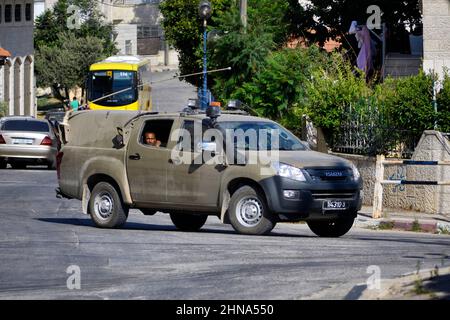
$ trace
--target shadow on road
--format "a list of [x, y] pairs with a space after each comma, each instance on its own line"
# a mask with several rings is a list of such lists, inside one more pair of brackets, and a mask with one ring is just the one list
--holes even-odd
[[[175, 226], [167, 225], [159, 225], [138, 223], [134, 222], [128, 222], [119, 230], [156, 231], [186, 232], [189, 232], [176, 229]], [[90, 227], [93, 228], [97, 228], [91, 219], [87, 218], [83, 219], [79, 218], [39, 218], [35, 220], [45, 222], [59, 224]], [[233, 230], [225, 230], [211, 229], [206, 227], [201, 229], [200, 231], [192, 232], [193, 233], [227, 234], [239, 236], [243, 236], [248, 237], [248, 235], [242, 235]], [[263, 237], [271, 237], [302, 238], [314, 238], [315, 236], [311, 235], [283, 233], [275, 231], [273, 231], [269, 234]]]

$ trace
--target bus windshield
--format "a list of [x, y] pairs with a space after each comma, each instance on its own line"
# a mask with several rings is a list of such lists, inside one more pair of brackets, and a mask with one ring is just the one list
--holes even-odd
[[92, 102], [103, 97], [125, 89], [130, 89], [97, 101], [95, 103], [102, 106], [122, 106], [137, 102], [136, 74], [134, 71], [106, 70], [101, 71], [94, 71], [89, 73], [89, 81], [88, 100]]

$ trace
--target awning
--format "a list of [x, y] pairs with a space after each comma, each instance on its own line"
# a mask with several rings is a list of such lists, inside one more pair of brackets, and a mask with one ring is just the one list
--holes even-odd
[[10, 52], [0, 47], [0, 57], [11, 57], [11, 56]]

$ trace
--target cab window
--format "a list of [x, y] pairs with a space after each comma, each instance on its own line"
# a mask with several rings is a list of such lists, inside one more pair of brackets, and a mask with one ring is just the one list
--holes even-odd
[[[144, 123], [142, 131], [140, 137], [140, 144], [152, 147], [156, 146], [162, 148], [166, 148], [169, 140], [171, 131], [173, 124], [173, 120], [166, 119], [164, 120], [149, 120]], [[160, 141], [157, 146], [155, 141], [150, 141], [146, 140], [146, 133], [149, 137], [149, 133], [152, 133], [151, 137], [154, 137], [156, 141]]]

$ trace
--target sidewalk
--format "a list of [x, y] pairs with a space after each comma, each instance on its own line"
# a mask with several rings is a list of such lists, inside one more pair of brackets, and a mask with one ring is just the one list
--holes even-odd
[[178, 65], [166, 65], [168, 66], [163, 65], [159, 65], [153, 66], [152, 64], [151, 69], [151, 71], [154, 72], [161, 72], [174, 71], [179, 70], [179, 69]]
[[418, 273], [409, 274], [398, 278], [387, 280], [382, 280], [379, 288], [368, 289], [367, 287], [361, 294], [357, 300], [450, 300], [450, 267], [440, 268], [437, 265], [436, 268], [431, 270], [424, 270]]
[[363, 206], [362, 210], [360, 211], [356, 220], [355, 221], [355, 226], [363, 228], [367, 228], [377, 230], [397, 230], [421, 232], [425, 232], [450, 235], [450, 217], [437, 214], [429, 214], [412, 211], [397, 210], [395, 211], [388, 211], [384, 213], [384, 217], [380, 219], [372, 219], [372, 207], [367, 206]]

